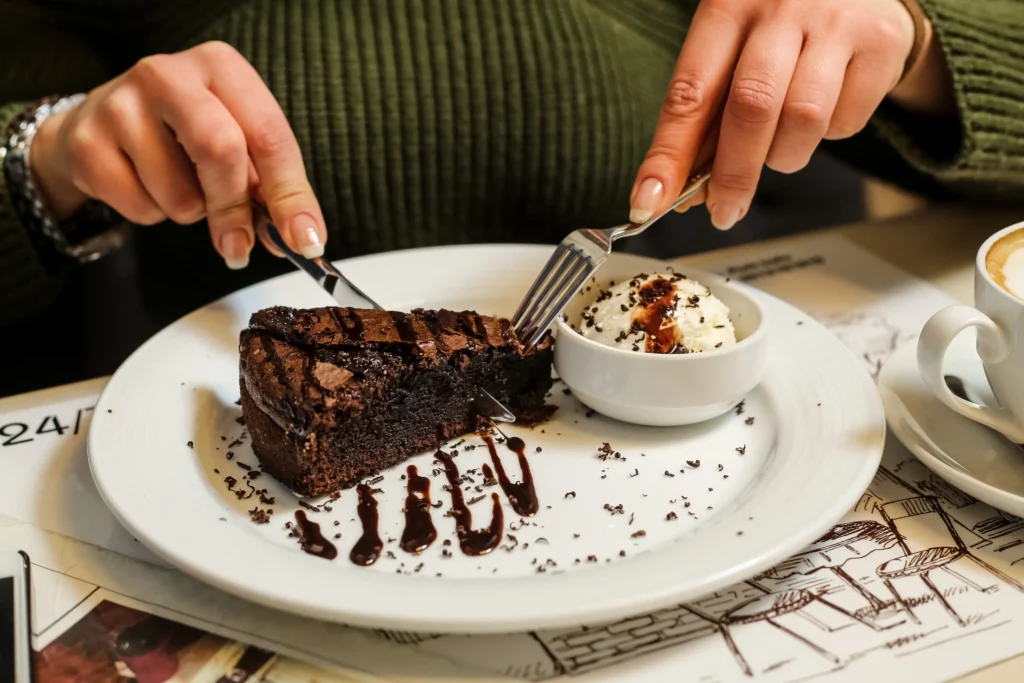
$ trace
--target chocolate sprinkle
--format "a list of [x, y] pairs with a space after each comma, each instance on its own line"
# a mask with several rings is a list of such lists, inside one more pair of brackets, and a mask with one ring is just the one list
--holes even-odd
[[256, 507], [249, 511], [250, 520], [256, 524], [267, 524], [270, 520], [270, 516], [266, 510]]

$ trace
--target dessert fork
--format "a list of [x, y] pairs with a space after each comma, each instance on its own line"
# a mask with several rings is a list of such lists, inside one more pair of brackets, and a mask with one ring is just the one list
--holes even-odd
[[665, 209], [641, 224], [631, 223], [605, 229], [577, 229], [561, 241], [534, 282], [514, 315], [512, 322], [520, 342], [528, 349], [540, 341], [554, 319], [560, 314], [569, 301], [606, 260], [612, 251], [612, 244], [619, 239], [640, 234], [668, 213], [695, 195], [710, 180], [710, 170], [702, 170], [688, 179], [679, 197]]
[[[255, 230], [280, 251], [298, 268], [309, 275], [341, 305], [342, 292], [341, 285], [346, 286], [377, 310], [386, 310], [339, 271], [329, 260], [322, 258], [307, 258], [289, 247], [274, 224], [267, 208], [256, 199], [251, 199]], [[495, 422], [515, 422], [515, 416], [510, 410], [483, 388], [479, 388], [480, 394], [474, 401], [474, 407], [480, 415]]]

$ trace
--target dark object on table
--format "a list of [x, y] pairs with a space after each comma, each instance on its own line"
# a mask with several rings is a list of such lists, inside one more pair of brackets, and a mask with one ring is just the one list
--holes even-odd
[[552, 410], [543, 403], [551, 384], [552, 347], [549, 341], [528, 352], [522, 349], [508, 321], [467, 312], [417, 310], [407, 314], [364, 309], [330, 308], [304, 310], [276, 307], [255, 313], [241, 337], [241, 396], [244, 418], [252, 436], [253, 448], [264, 470], [300, 494], [314, 497], [350, 486], [417, 453], [436, 448], [446, 440], [475, 429], [478, 419], [471, 404], [482, 387], [514, 411], [520, 423], [544, 420]]

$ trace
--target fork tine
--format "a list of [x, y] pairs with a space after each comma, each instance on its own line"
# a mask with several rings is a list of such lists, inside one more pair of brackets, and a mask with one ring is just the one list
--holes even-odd
[[559, 273], [552, 280], [557, 280], [554, 286], [547, 291], [542, 299], [538, 299], [536, 307], [528, 321], [532, 331], [536, 331], [539, 326], [539, 321], [545, 317], [554, 302], [562, 298], [564, 290], [572, 283], [581, 271], [588, 269], [589, 259], [578, 248], [570, 248], [569, 257], [565, 260]]
[[553, 271], [554, 266], [562, 257], [567, 249], [567, 247], [564, 243], [560, 243], [556, 248], [532, 284], [528, 292], [518, 307], [516, 312], [512, 318], [513, 327], [517, 327], [519, 322], [523, 319], [527, 306], [535, 302], [535, 295], [543, 282]]
[[555, 285], [560, 275], [562, 275], [566, 266], [572, 259], [571, 246], [563, 242], [559, 244], [555, 251], [545, 265], [543, 270], [536, 280], [527, 298], [520, 307], [525, 308], [513, 321], [517, 330], [526, 322], [532, 319], [536, 314], [538, 305], [548, 297], [550, 291]]
[[535, 316], [524, 324], [524, 334], [520, 336], [521, 343], [525, 337], [527, 347], [535, 344], [563, 307], [585, 282], [592, 271], [591, 260], [577, 250], [573, 250], [573, 262], [568, 263], [558, 279], [558, 285], [545, 300], [539, 302]]
[[566, 288], [564, 295], [551, 307], [546, 315], [536, 325], [533, 333], [530, 339], [530, 345], [535, 345], [543, 338], [550, 326], [559, 314], [560, 311], [572, 296], [586, 281], [589, 276], [590, 269], [584, 269], [574, 280], [570, 287]]
[[593, 270], [589, 263], [586, 263], [583, 269], [579, 271], [573, 279], [563, 291], [561, 296], [557, 299], [549, 309], [545, 316], [537, 326], [536, 339], [531, 343], [537, 343], [545, 332], [569, 301], [579, 290], [586, 282]]
[[[531, 303], [520, 324], [523, 331], [530, 330], [532, 331], [538, 318], [543, 315], [552, 300], [559, 297], [562, 289], [575, 273], [582, 257], [580, 252], [576, 247], [567, 245], [564, 257], [559, 260], [557, 267]], [[517, 327], [517, 334], [521, 330]]]

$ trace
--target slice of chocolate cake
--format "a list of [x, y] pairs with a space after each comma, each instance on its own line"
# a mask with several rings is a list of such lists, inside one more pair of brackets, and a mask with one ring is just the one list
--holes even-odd
[[439, 447], [445, 440], [476, 429], [479, 420], [471, 405], [482, 387], [510, 408], [521, 422], [535, 422], [546, 418], [552, 410], [543, 403], [551, 384], [552, 349], [549, 341], [528, 352], [519, 344], [509, 321], [465, 312], [415, 310], [409, 314], [346, 308], [296, 309], [277, 307], [255, 312], [240, 339], [241, 405], [255, 453], [264, 470], [302, 495], [317, 496], [351, 485], [415, 454]]

